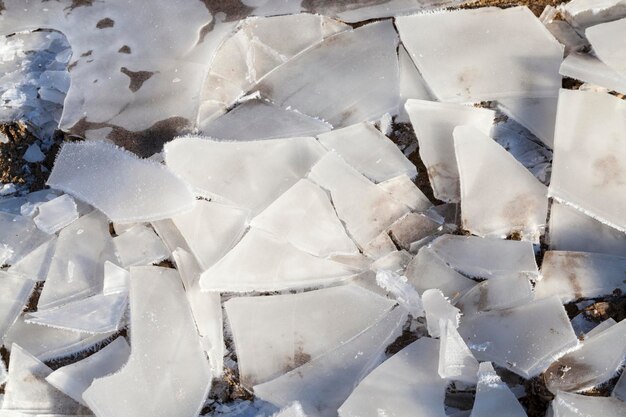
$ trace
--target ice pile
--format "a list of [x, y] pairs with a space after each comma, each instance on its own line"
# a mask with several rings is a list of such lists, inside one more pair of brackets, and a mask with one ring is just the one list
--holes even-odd
[[[10, 30], [45, 26], [63, 30], [72, 46], [71, 83], [60, 126], [92, 140], [66, 142], [59, 151], [46, 190], [0, 200], [0, 336], [7, 363], [0, 359], [0, 416], [195, 417], [201, 415], [310, 417], [451, 416], [625, 417], [623, 364], [626, 354], [624, 311], [626, 236], [625, 104], [622, 99], [590, 84], [581, 91], [561, 89], [561, 72], [590, 60], [623, 77], [623, 51], [607, 39], [621, 34], [621, 7], [574, 2], [546, 12], [538, 19], [525, 7], [409, 13], [429, 5], [400, 0], [321, 6], [311, 11], [298, 1], [219, 8], [221, 3], [181, 1], [154, 8], [143, 2], [4, 2], [0, 20]], [[160, 146], [167, 136], [158, 136], [154, 127], [195, 128], [201, 133], [181, 135]], [[131, 19], [147, 6], [149, 26]], [[129, 150], [158, 152], [142, 159]], [[582, 53], [588, 40], [597, 56]], [[326, 10], [327, 16], [297, 12]], [[166, 16], [172, 25], [157, 31]]]

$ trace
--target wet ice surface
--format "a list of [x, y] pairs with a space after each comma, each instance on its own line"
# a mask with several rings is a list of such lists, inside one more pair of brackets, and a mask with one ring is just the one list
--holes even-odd
[[[255, 1], [203, 2], [179, 0], [158, 8], [138, 1], [0, 1], [0, 32], [29, 30], [0, 39], [0, 115], [25, 121], [37, 134], [49, 136], [56, 126], [87, 141], [65, 141], [48, 181], [50, 189], [23, 195], [15, 185], [1, 186], [0, 209], [0, 417], [52, 416], [379, 417], [437, 416], [625, 417], [624, 366], [624, 302], [626, 257], [624, 101], [612, 91], [626, 92], [622, 33], [626, 11], [623, 2], [579, 0], [546, 9], [539, 20], [525, 7], [426, 11], [452, 2], [399, 0], [358, 2]], [[45, 139], [23, 147], [22, 160], [32, 163], [52, 156]], [[561, 74], [585, 82], [578, 91], [561, 89]], [[10, 139], [0, 135], [0, 161]], [[32, 31], [42, 26], [60, 31]]]

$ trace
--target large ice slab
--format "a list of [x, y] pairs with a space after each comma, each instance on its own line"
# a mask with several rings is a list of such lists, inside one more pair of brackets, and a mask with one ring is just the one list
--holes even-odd
[[161, 165], [152, 161], [140, 159], [133, 154], [103, 141], [86, 141], [84, 142], [66, 142], [57, 156], [54, 167], [47, 182], [49, 186], [63, 191], [99, 209], [112, 221], [120, 223], [160, 220], [190, 209], [193, 205], [194, 199], [188, 187], [178, 178]]
[[280, 139], [246, 142], [222, 142], [200, 137], [181, 137], [165, 145], [165, 162], [170, 169], [190, 184], [198, 194], [211, 198], [216, 198], [244, 208], [250, 209], [253, 215], [257, 214], [304, 176], [326, 151], [314, 138], [300, 138]]
[[339, 417], [369, 417], [390, 416], [407, 417], [411, 416], [446, 417], [443, 404], [445, 392], [448, 381], [438, 376], [437, 371], [439, 344], [436, 340], [428, 338], [422, 338], [397, 353], [369, 374], [356, 388], [350, 396], [341, 406], [338, 411]]
[[559, 296], [564, 303], [581, 298], [591, 298], [610, 294], [615, 290], [626, 291], [626, 282], [624, 282], [624, 273], [626, 269], [626, 258], [596, 253], [557, 251], [547, 251], [543, 259], [542, 266], [542, 278], [535, 287], [536, 298]]
[[626, 102], [609, 94], [586, 91], [578, 91], [562, 90], [560, 94], [555, 137], [555, 150], [553, 168], [549, 194], [560, 202], [568, 204], [603, 222], [626, 232], [626, 218], [623, 214], [623, 208], [626, 203], [626, 170], [619, 156], [626, 153], [626, 134], [623, 128], [623, 121], [626, 114]]
[[551, 404], [552, 417], [596, 417], [615, 416], [622, 417], [626, 416], [626, 403], [615, 398], [612, 398], [581, 395], [564, 392], [559, 392]]
[[0, 341], [2, 341], [7, 331], [13, 324], [16, 320], [25, 306], [35, 285], [35, 282], [7, 272], [0, 271], [0, 292], [2, 296], [0, 299]]
[[458, 330], [479, 361], [491, 361], [526, 378], [535, 376], [542, 372], [555, 360], [577, 345], [578, 341], [565, 310], [557, 296], [508, 309], [480, 313], [462, 321]]
[[619, 43], [614, 42], [615, 39], [622, 39], [626, 37], [626, 18], [622, 18], [611, 22], [595, 25], [586, 29], [584, 34], [591, 44], [595, 54], [607, 65], [623, 77], [626, 77], [626, 51], [620, 47]]
[[133, 267], [131, 271], [130, 303], [131, 311], [131, 354], [127, 364], [118, 372], [113, 375], [95, 380], [83, 394], [83, 399], [94, 413], [101, 417], [113, 417], [123, 415], [163, 417], [172, 415], [194, 417], [198, 415], [211, 385], [210, 366], [202, 349], [200, 341], [179, 275], [175, 270], [155, 267]]
[[167, 258], [170, 253], [162, 241], [151, 228], [142, 224], [138, 224], [116, 237], [112, 239], [116, 255], [120, 261], [122, 266], [127, 268], [131, 266], [144, 266], [159, 262]]
[[346, 285], [297, 294], [234, 298], [225, 303], [226, 313], [233, 333], [242, 383], [248, 387], [266, 382], [320, 357], [341, 345], [347, 343], [377, 322], [392, 309], [394, 302], [355, 285]]
[[419, 144], [419, 154], [426, 167], [434, 195], [437, 199], [448, 202], [460, 202], [460, 195], [459, 174], [455, 156], [453, 132], [456, 126], [465, 125], [472, 125], [489, 136], [494, 122], [495, 114], [493, 110], [451, 103], [446, 103], [418, 100], [408, 100], [404, 106], [409, 116]]
[[33, 219], [38, 228], [46, 233], [51, 234], [55, 233], [68, 225], [79, 217], [76, 204], [70, 195], [63, 195], [44, 203], [37, 207], [39, 212]]
[[454, 138], [456, 155], [460, 176], [462, 222], [464, 228], [477, 235], [485, 237], [497, 237], [502, 238], [514, 233], [519, 234], [525, 239], [537, 242], [546, 224], [548, 206], [547, 189], [509, 153], [505, 149], [479, 130], [470, 126], [461, 126], [454, 129]]
[[478, 383], [476, 393], [476, 397], [470, 417], [490, 417], [498, 415], [504, 415], [512, 417], [527, 417], [525, 410], [520, 404], [513, 393], [497, 374], [490, 362], [482, 362], [480, 366], [478, 374]]
[[126, 362], [130, 354], [130, 347], [123, 337], [119, 337], [102, 349], [87, 358], [81, 360], [72, 364], [59, 368], [47, 376], [45, 380], [54, 387], [79, 403], [86, 405], [82, 398], [82, 394], [91, 384], [94, 380], [117, 372]]
[[2, 264], [12, 265], [20, 260], [53, 237], [39, 230], [31, 218], [26, 216], [16, 215], [4, 212], [0, 212], [0, 229], [2, 232], [0, 235], [0, 252], [5, 254], [1, 258]]
[[554, 96], [562, 83], [557, 71], [563, 56], [563, 47], [526, 6], [502, 9], [488, 7], [471, 10], [444, 11], [437, 13], [427, 13], [397, 18], [396, 23], [403, 43], [429, 86], [439, 101], [474, 102], [511, 97], [539, 97]]

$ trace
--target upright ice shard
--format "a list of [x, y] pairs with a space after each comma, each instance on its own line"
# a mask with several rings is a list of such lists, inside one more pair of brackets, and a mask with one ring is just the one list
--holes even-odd
[[513, 393], [497, 374], [490, 362], [482, 362], [478, 374], [478, 382], [475, 402], [470, 417], [489, 417], [497, 415], [504, 415], [512, 417], [527, 417], [525, 410], [520, 404]]
[[441, 378], [471, 384], [475, 384], [477, 380], [477, 375], [479, 368], [479, 364], [458, 332], [456, 323], [442, 318], [439, 323], [440, 329], [440, 342], [438, 368], [438, 373]]

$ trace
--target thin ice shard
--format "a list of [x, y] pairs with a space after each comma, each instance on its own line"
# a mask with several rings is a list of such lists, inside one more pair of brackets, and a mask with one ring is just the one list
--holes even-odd
[[39, 213], [33, 219], [38, 228], [46, 233], [51, 234], [55, 233], [68, 225], [79, 217], [76, 204], [70, 195], [65, 194], [61, 196], [40, 205], [38, 208]]
[[350, 396], [341, 406], [338, 411], [339, 417], [369, 417], [392, 416], [404, 417], [413, 416], [446, 417], [443, 402], [448, 381], [439, 377], [437, 370], [439, 343], [435, 339], [421, 338], [396, 354], [372, 371], [356, 388]]
[[407, 175], [401, 175], [377, 184], [381, 188], [390, 194], [393, 199], [407, 206], [416, 212], [423, 212], [434, 206], [432, 203]]
[[339, 217], [345, 224], [348, 232], [359, 246], [363, 247], [375, 238], [396, 220], [409, 211], [408, 207], [392, 199], [390, 195], [372, 183], [342, 160], [339, 156], [333, 153], [327, 153], [311, 170], [309, 177], [323, 188], [329, 191], [332, 200]]
[[454, 328], [458, 328], [461, 314], [459, 310], [450, 304], [450, 302], [443, 296], [442, 292], [436, 289], [428, 289], [422, 295], [422, 301], [425, 312], [428, 332], [431, 337], [441, 337], [441, 330], [440, 321], [443, 320], [450, 323]]
[[564, 392], [559, 392], [551, 403], [552, 417], [602, 417], [611, 416], [622, 417], [626, 416], [626, 404], [622, 401], [616, 398], [612, 398], [581, 395]]
[[520, 306], [508, 309], [481, 313], [462, 321], [458, 331], [479, 361], [491, 361], [526, 378], [530, 378], [542, 372], [556, 359], [578, 344], [578, 340], [573, 330], [565, 310], [558, 297], [552, 297], [547, 299], [536, 301]]
[[[626, 204], [626, 169], [619, 155], [626, 155], [626, 134], [623, 128], [623, 122], [626, 115], [626, 102], [609, 94], [584, 91], [562, 90], [560, 94], [555, 139], [555, 148], [553, 170], [549, 191], [550, 195], [560, 202], [570, 205], [603, 222], [626, 232], [626, 218], [623, 214], [623, 208]], [[614, 138], [611, 140], [601, 140], [597, 138]]]
[[[461, 192], [461, 206], [463, 227], [477, 235], [485, 237], [497, 237], [502, 238], [517, 232], [526, 240], [537, 241], [546, 224], [548, 206], [547, 189], [508, 152], [485, 134], [470, 126], [459, 126], [454, 131], [456, 156], [460, 174]], [[485, 164], [486, 159], [489, 163]]]
[[46, 381], [57, 389], [77, 402], [86, 406], [82, 398], [82, 395], [92, 383], [96, 379], [115, 373], [127, 362], [130, 354], [130, 347], [123, 337], [119, 337], [102, 349], [87, 358], [66, 366], [59, 368], [46, 377]]
[[449, 12], [427, 13], [397, 18], [396, 22], [402, 41], [434, 94], [440, 101], [473, 102], [511, 97], [536, 97], [555, 96], [561, 84], [558, 69], [563, 56], [563, 48], [526, 6], [503, 9], [489, 7], [472, 10], [460, 10]]
[[482, 362], [480, 366], [478, 374], [478, 382], [475, 402], [470, 417], [489, 417], [497, 415], [504, 415], [512, 417], [527, 417], [527, 414], [507, 385], [503, 382], [494, 369], [490, 362]]
[[168, 167], [192, 186], [196, 192], [206, 197], [250, 209], [252, 215], [257, 214], [309, 172], [311, 168], [326, 151], [314, 138], [296, 138], [243, 142], [221, 142], [199, 137], [181, 137], [165, 145], [165, 161]]
[[371, 124], [363, 122], [317, 136], [320, 143], [330, 150], [334, 151], [350, 165], [373, 182], [379, 183], [404, 174], [414, 179], [417, 174], [417, 169], [404, 155], [394, 143]]
[[0, 271], [0, 294], [3, 294], [0, 298], [0, 342], [3, 340], [6, 333], [16, 320], [25, 306], [32, 291], [35, 285], [35, 282], [7, 272]]
[[558, 97], [535, 98], [508, 98], [497, 100], [503, 112], [525, 127], [545, 144], [545, 145], [552, 149], [554, 145], [554, 133], [556, 117]]
[[460, 195], [459, 174], [455, 156], [453, 132], [456, 126], [465, 125], [472, 125], [489, 136], [494, 122], [495, 114], [493, 110], [450, 103], [444, 103], [420, 100], [408, 100], [404, 106], [409, 116], [419, 144], [419, 154], [425, 164], [434, 195], [437, 199], [448, 202], [460, 202]]
[[161, 240], [150, 227], [138, 224], [113, 239], [113, 243], [115, 248], [115, 252], [123, 267], [142, 266], [160, 262], [168, 257], [170, 253]]
[[440, 345], [439, 350], [438, 373], [441, 378], [471, 384], [475, 384], [477, 380], [477, 373], [479, 369], [479, 365], [477, 361], [458, 332], [456, 324], [448, 320], [443, 319], [439, 321], [440, 331]]
[[56, 236], [44, 243], [14, 264], [7, 271], [36, 281], [45, 281], [55, 251], [57, 238]]
[[618, 43], [613, 42], [614, 39], [622, 39], [626, 38], [626, 17], [612, 22], [599, 24], [586, 29], [584, 34], [591, 44], [595, 54], [607, 65], [623, 77], [626, 77], [626, 52], [620, 47]]
[[319, 186], [308, 179], [302, 179], [289, 189], [262, 212], [252, 220], [251, 226], [264, 230], [280, 238], [284, 239], [296, 247], [317, 256], [323, 257], [340, 254], [355, 254], [359, 252], [353, 241], [349, 238], [334, 209], [326, 193]]
[[553, 296], [558, 296], [565, 303], [581, 298], [592, 298], [610, 294], [617, 289], [626, 292], [626, 282], [624, 282], [624, 271], [626, 271], [626, 258], [596, 253], [549, 251], [544, 256], [542, 267], [542, 278], [537, 284], [535, 289], [536, 297], [541, 298]]
[[[198, 415], [211, 384], [210, 366], [201, 345], [179, 275], [175, 270], [155, 267], [133, 267], [131, 271], [130, 303], [131, 307], [131, 353], [128, 363], [114, 375], [95, 380], [83, 395], [83, 399], [95, 414], [102, 417], [113, 417], [123, 415], [159, 417], [171, 416], [194, 417]], [[171, 395], [160, 395], [166, 391]], [[150, 380], [150, 387], [144, 384]]]
[[52, 236], [40, 231], [29, 217], [0, 212], [0, 229], [2, 233], [0, 236], [0, 250], [5, 249], [7, 256], [3, 256], [4, 259], [3, 264], [11, 265], [17, 262], [46, 242], [52, 239]]
[[242, 383], [248, 387], [267, 382], [293, 369], [318, 358], [349, 341], [369, 328], [387, 314], [395, 303], [354, 285], [347, 285], [297, 294], [234, 298], [225, 303], [226, 312], [233, 333]]
[[47, 183], [51, 187], [61, 190], [99, 209], [112, 221], [121, 223], [160, 220], [190, 209], [194, 202], [193, 196], [186, 185], [163, 166], [152, 161], [139, 159], [133, 154], [103, 141], [66, 142], [56, 158], [55, 164]]
[[278, 406], [285, 406], [295, 401], [299, 401], [307, 415], [330, 417], [337, 415], [337, 410], [346, 400], [354, 389], [367, 374], [384, 360], [384, 352], [387, 346], [400, 335], [402, 326], [407, 318], [406, 312], [398, 306], [365, 331], [349, 342], [339, 346], [334, 350], [295, 369], [271, 381], [255, 386], [254, 391], [257, 396]]

